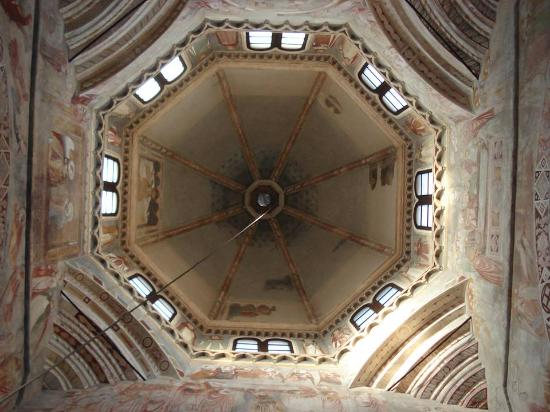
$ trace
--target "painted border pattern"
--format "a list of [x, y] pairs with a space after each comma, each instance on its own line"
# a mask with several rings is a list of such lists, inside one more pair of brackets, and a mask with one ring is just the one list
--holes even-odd
[[[122, 91], [108, 101], [97, 113], [94, 131], [96, 142], [94, 211], [92, 234], [92, 252], [96, 259], [121, 282], [125, 283], [119, 274], [114, 271], [103, 257], [99, 249], [99, 208], [100, 184], [99, 173], [103, 149], [102, 137], [109, 113], [141, 84], [145, 78], [157, 71], [163, 63], [168, 61], [197, 38], [209, 31], [221, 29], [244, 30], [248, 29], [291, 30], [303, 30], [311, 33], [326, 32], [345, 35], [361, 50], [368, 61], [376, 65], [396, 89], [402, 93], [416, 111], [436, 130], [434, 164], [435, 187], [434, 196], [434, 226], [433, 230], [434, 256], [431, 267], [423, 273], [421, 277], [412, 283], [394, 303], [388, 312], [399, 305], [400, 301], [412, 295], [415, 289], [426, 283], [430, 277], [441, 269], [442, 236], [443, 230], [442, 218], [444, 209], [442, 203], [443, 189], [442, 180], [444, 171], [443, 166], [443, 144], [446, 131], [445, 127], [412, 96], [405, 91], [402, 83], [397, 80], [389, 69], [380, 64], [363, 42], [347, 25], [332, 26], [327, 23], [317, 25], [303, 24], [296, 27], [287, 23], [280, 25], [272, 25], [268, 23], [256, 24], [248, 22], [213, 21], [207, 20], [194, 31], [188, 34], [180, 44]], [[393, 130], [405, 137], [400, 127], [380, 105], [378, 101], [372, 96], [333, 58], [328, 56], [302, 54], [300, 55], [288, 55], [288, 59], [322, 61], [336, 66], [337, 70], [350, 81], [355, 83], [355, 87], [370, 104], [377, 102], [375, 107], [390, 125]], [[341, 321], [347, 319], [355, 308], [371, 296], [380, 285], [367, 289], [356, 301], [352, 303], [329, 325], [320, 332], [325, 335]], [[267, 54], [214, 52], [201, 64], [206, 66], [221, 57], [229, 57], [254, 60], [270, 59]], [[258, 336], [310, 337], [309, 333], [258, 330], [253, 332]], [[401, 268], [410, 255], [410, 234], [406, 239], [405, 256], [383, 278], [388, 279]], [[179, 85], [185, 84], [192, 79], [193, 73], [199, 74], [204, 68], [198, 66], [183, 78]], [[138, 121], [145, 119], [155, 104], [162, 102], [164, 95], [156, 99], [149, 109], [143, 111], [138, 117]], [[412, 155], [407, 155], [407, 166], [411, 171], [407, 184], [412, 191], [412, 170], [413, 164]], [[194, 323], [198, 322], [189, 310], [178, 305], [185, 315]], [[220, 333], [237, 334], [247, 333], [251, 330], [224, 330]], [[412, 225], [408, 219], [404, 223], [409, 234]], [[412, 211], [412, 199], [408, 199], [407, 205]], [[124, 157], [128, 156], [128, 148], [124, 147]], [[283, 59], [285, 55], [277, 54], [277, 60]], [[376, 323], [385, 317], [383, 312]], [[209, 329], [206, 333], [218, 333]], [[318, 337], [318, 333], [312, 333], [313, 337]], [[170, 93], [178, 90], [170, 88]], [[202, 332], [205, 328], [198, 325]], [[122, 172], [127, 174], [127, 167]], [[209, 351], [198, 351], [205, 354]], [[413, 149], [411, 144], [408, 151]], [[122, 236], [126, 235], [123, 229]], [[124, 210], [124, 199], [122, 206]]]

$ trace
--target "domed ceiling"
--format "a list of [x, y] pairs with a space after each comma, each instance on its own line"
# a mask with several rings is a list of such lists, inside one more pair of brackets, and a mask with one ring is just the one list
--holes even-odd
[[[140, 273], [158, 289], [178, 278], [163, 294], [176, 307], [179, 314], [172, 327], [190, 322], [203, 333], [239, 335], [323, 336], [370, 299], [384, 285], [392, 281], [404, 290], [435, 262], [440, 234], [439, 211], [434, 214], [435, 233], [412, 230], [413, 171], [431, 168], [440, 148], [437, 144], [440, 128], [413, 97], [406, 95], [409, 106], [395, 114], [384, 105], [382, 95], [371, 91], [359, 78], [367, 63], [377, 66], [387, 88], [405, 93], [390, 71], [370, 54], [366, 46], [341, 28], [324, 26], [307, 35], [301, 51], [278, 50], [250, 51], [246, 38], [247, 28], [233, 23], [208, 21], [149, 70], [114, 96], [113, 100], [98, 112], [98, 136], [105, 153], [120, 159], [120, 210], [112, 217], [102, 216], [99, 221], [97, 257], [126, 288], [131, 275]], [[150, 78], [160, 78], [159, 70], [177, 55], [186, 66], [183, 75], [171, 82], [163, 82], [157, 95], [147, 103], [137, 98], [136, 89]], [[421, 250], [422, 260], [411, 261], [411, 243]], [[260, 216], [260, 221], [236, 239], [226, 242]], [[216, 253], [181, 277], [177, 277], [215, 249]], [[275, 30], [265, 25], [247, 29]]]
[[401, 255], [403, 243], [401, 232], [404, 195], [403, 142], [384, 126], [358, 97], [355, 91], [328, 66], [271, 63], [249, 64], [227, 62], [209, 68], [182, 91], [168, 100], [134, 134], [140, 141], [132, 149], [129, 219], [130, 246], [136, 255], [164, 282], [168, 282], [240, 230], [262, 213], [267, 212], [257, 225], [234, 242], [225, 245], [213, 256], [176, 283], [177, 294], [196, 311], [213, 322], [246, 322], [250, 324], [303, 328], [317, 324], [342, 308], [361, 290], [371, 284]]

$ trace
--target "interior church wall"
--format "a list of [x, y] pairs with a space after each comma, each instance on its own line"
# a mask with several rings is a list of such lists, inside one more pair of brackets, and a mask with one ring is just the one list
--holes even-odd
[[474, 112], [464, 120], [451, 124], [449, 136], [446, 142], [447, 151], [446, 202], [447, 206], [446, 227], [446, 267], [456, 275], [471, 279], [467, 294], [468, 309], [471, 315], [474, 334], [479, 340], [479, 354], [485, 369], [488, 390], [489, 410], [508, 410], [503, 386], [506, 354], [508, 273], [511, 214], [513, 151], [513, 107], [514, 49], [510, 46], [514, 40], [513, 13], [513, 2], [500, 2], [490, 48], [483, 62], [481, 75], [473, 94]]
[[[67, 392], [53, 391], [44, 394], [38, 399], [25, 405], [20, 411], [47, 412], [74, 410], [85, 412], [124, 410], [187, 411], [243, 411], [303, 411], [308, 410], [332, 412], [354, 411], [375, 412], [434, 412], [443, 410], [440, 404], [434, 401], [419, 400], [409, 396], [387, 392], [376, 392], [363, 388], [350, 390], [329, 383], [313, 384], [297, 375], [295, 381], [274, 384], [264, 380], [255, 379], [254, 383], [232, 382], [223, 377], [218, 380], [185, 380], [181, 381], [157, 380], [135, 383], [122, 382], [116, 385], [98, 387], [88, 390]], [[451, 412], [472, 410], [445, 404], [444, 410]]]
[[508, 391], [514, 410], [523, 410], [533, 412], [546, 411], [550, 402], [550, 239], [549, 235], [550, 211], [550, 62], [548, 55], [550, 44], [550, 2], [541, 0], [519, 1], [519, 83], [518, 108], [519, 124], [515, 219], [515, 236], [513, 252], [513, 271], [511, 304], [510, 349], [508, 372]]
[[[36, 2], [29, 1], [3, 2], [0, 14], [0, 59], [2, 67], [2, 127], [2, 155], [7, 167], [2, 168], [2, 183], [7, 190], [2, 192], [2, 267], [0, 304], [2, 316], [0, 335], [0, 395], [7, 393], [20, 384], [25, 374], [32, 377], [42, 371], [44, 350], [52, 331], [61, 279], [64, 275], [63, 259], [80, 254], [82, 241], [83, 177], [86, 169], [85, 158], [87, 139], [85, 131], [89, 119], [81, 101], [72, 99], [76, 85], [73, 74], [67, 60], [63, 26], [55, 0], [40, 1], [37, 9]], [[39, 382], [25, 390], [25, 396], [30, 396], [41, 388]], [[0, 406], [0, 410], [9, 410], [16, 397]], [[25, 210], [32, 210], [32, 217], [29, 222]], [[31, 246], [25, 258], [25, 244]], [[27, 164], [28, 156], [32, 156], [32, 166]], [[32, 17], [39, 14], [39, 21], [35, 22]], [[32, 174], [32, 186], [26, 185]], [[32, 198], [26, 199], [28, 189]], [[24, 232], [30, 222], [29, 233]]]
[[[401, 79], [407, 79], [408, 92], [418, 95], [426, 107], [438, 107], [440, 118], [450, 126], [446, 137], [445, 210], [445, 272], [440, 274], [438, 284], [470, 279], [467, 299], [489, 386], [489, 410], [507, 410], [506, 391], [515, 411], [545, 412], [550, 401], [550, 308], [549, 169], [550, 153], [549, 130], [548, 63], [550, 5], [544, 0], [519, 1], [520, 24], [519, 137], [515, 216], [510, 212], [513, 196], [514, 154], [513, 92], [514, 72], [513, 2], [501, 0], [489, 54], [484, 62], [472, 114], [454, 106], [432, 89], [405, 61], [380, 28], [369, 4], [362, 1], [336, 2], [329, 9], [314, 1], [303, 2], [296, 9], [274, 10], [276, 2], [193, 2], [178, 19], [188, 28], [208, 17], [282, 21], [349, 21]], [[15, 4], [3, 1], [0, 13], [0, 190], [0, 242], [2, 246], [0, 281], [0, 397], [20, 383], [24, 373], [25, 283], [29, 284], [29, 339], [31, 376], [42, 369], [44, 347], [51, 333], [59, 287], [67, 269], [60, 261], [82, 254], [87, 160], [91, 119], [85, 106], [95, 95], [134, 78], [150, 56], [139, 56], [135, 63], [87, 94], [73, 100], [75, 80], [65, 52], [62, 27], [55, 0], [40, 1], [40, 32], [36, 52], [37, 71], [35, 95], [31, 94], [32, 22], [35, 2], [24, 0]], [[208, 410], [314, 410], [417, 411], [456, 410], [451, 406], [418, 401], [410, 396], [362, 389], [349, 390], [318, 374], [287, 374], [276, 380], [256, 376], [247, 382], [236, 368], [192, 366], [183, 381], [155, 380], [145, 383], [125, 383], [69, 393], [45, 392], [27, 404], [26, 410], [108, 410], [141, 409], [176, 410], [187, 409]], [[29, 142], [29, 104], [34, 99], [32, 223], [32, 267], [25, 268], [26, 183]], [[179, 350], [151, 319], [152, 329], [175, 365], [188, 368], [188, 359], [176, 361]], [[150, 53], [164, 53], [182, 30], [176, 23]], [[423, 243], [413, 245], [413, 260], [427, 266]], [[509, 355], [507, 320], [509, 282], [513, 282]], [[513, 278], [509, 280], [510, 244], [514, 240]], [[25, 394], [28, 399], [39, 390], [38, 384]], [[106, 286], [116, 287], [114, 279], [104, 280]], [[510, 234], [510, 225], [515, 224], [515, 241]], [[140, 313], [140, 321], [147, 323], [147, 313]], [[0, 405], [0, 411], [11, 409], [11, 404]], [[116, 297], [120, 300], [129, 298], [123, 291]], [[332, 346], [330, 334], [324, 345]]]
[[[28, 126], [30, 91], [30, 74], [32, 39], [32, 25], [34, 10], [31, 3], [17, 5], [3, 2], [0, 11], [0, 183], [0, 241], [1, 247], [0, 268], [0, 397], [21, 383], [24, 373], [24, 342], [25, 284], [28, 280], [25, 268], [25, 232], [27, 220], [26, 207], [27, 196], [26, 189], [28, 149]], [[10, 410], [17, 399], [13, 398], [10, 402], [0, 406], [0, 410]]]

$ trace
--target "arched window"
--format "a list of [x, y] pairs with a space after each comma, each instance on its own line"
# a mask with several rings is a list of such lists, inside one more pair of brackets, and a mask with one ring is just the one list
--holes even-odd
[[281, 40], [280, 48], [284, 50], [292, 50], [294, 51], [303, 49], [305, 45], [306, 35], [305, 33], [289, 32], [291, 33], [282, 33]]
[[416, 229], [425, 230], [431, 230], [433, 221], [433, 207], [432, 203], [433, 187], [433, 174], [432, 170], [425, 170], [417, 173], [415, 179], [415, 193], [417, 200], [414, 210], [414, 221]]
[[266, 31], [252, 31], [247, 33], [247, 45], [249, 49], [256, 50], [267, 50], [273, 48], [273, 33]]
[[288, 32], [278, 33], [267, 31], [251, 31], [246, 34], [247, 47], [252, 50], [263, 51], [277, 48], [288, 51], [299, 51], [305, 48], [307, 40], [307, 34], [299, 32]]
[[128, 280], [129, 282], [134, 288], [137, 292], [139, 294], [143, 297], [147, 297], [150, 293], [154, 291], [154, 288], [150, 282], [146, 280], [143, 276], [137, 274], [132, 276]]
[[370, 64], [366, 64], [360, 73], [360, 79], [373, 91], [379, 88], [385, 81], [384, 77]]
[[233, 350], [237, 352], [264, 352], [276, 354], [286, 354], [293, 353], [293, 347], [291, 342], [283, 339], [268, 339], [263, 341], [255, 338], [239, 338], [234, 340], [233, 345]]
[[363, 326], [366, 322], [377, 314], [377, 312], [373, 310], [371, 306], [367, 304], [363, 306], [352, 315], [351, 321], [352, 325], [358, 330], [361, 330]]
[[165, 85], [171, 83], [181, 76], [186, 71], [186, 66], [181, 57], [179, 54], [161, 67], [160, 72], [144, 81], [136, 90], [134, 94], [142, 103], [147, 103], [154, 99], [161, 91]]
[[393, 88], [391, 88], [385, 92], [382, 97], [382, 101], [383, 101], [387, 108], [395, 114], [401, 113], [407, 106], [406, 102], [399, 92]]
[[176, 314], [176, 310], [175, 309], [165, 298], [161, 297], [160, 297], [153, 303], [152, 307], [156, 309], [163, 318], [169, 322], [173, 320]]
[[[150, 300], [154, 309], [165, 319], [169, 322], [173, 320], [176, 315], [176, 310], [173, 305], [168, 302], [164, 297], [153, 296]], [[155, 292], [155, 289], [152, 284], [141, 275], [135, 274], [128, 278], [129, 283], [131, 284], [138, 294], [145, 298], [147, 298], [150, 294]]]
[[270, 339], [266, 341], [267, 345], [266, 351], [269, 353], [279, 354], [284, 353], [293, 353], [292, 343], [286, 340], [278, 339]]
[[116, 158], [106, 155], [104, 158], [102, 173], [103, 187], [101, 198], [101, 212], [103, 216], [114, 216], [118, 213], [119, 197], [117, 188], [120, 178], [120, 166], [119, 162]]
[[389, 306], [394, 299], [396, 298], [398, 293], [402, 291], [401, 288], [393, 284], [389, 284], [379, 291], [374, 298], [374, 301], [378, 303], [383, 307]]
[[240, 352], [260, 352], [259, 344], [262, 342], [260, 340], [253, 338], [240, 338], [234, 340], [233, 345], [233, 351]]
[[359, 73], [360, 80], [371, 90], [377, 94], [384, 105], [394, 114], [399, 114], [408, 108], [407, 102], [405, 100], [398, 91], [391, 86], [374, 66], [368, 63], [362, 67]]
[[362, 330], [368, 321], [375, 318], [380, 311], [391, 304], [392, 301], [396, 298], [398, 293], [402, 291], [402, 289], [394, 284], [388, 284], [375, 295], [371, 303], [365, 305], [358, 309], [351, 317], [350, 321], [357, 330]]

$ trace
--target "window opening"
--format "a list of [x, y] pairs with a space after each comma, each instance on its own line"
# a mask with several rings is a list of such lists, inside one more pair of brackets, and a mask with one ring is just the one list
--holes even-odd
[[154, 78], [150, 78], [145, 81], [142, 85], [137, 88], [135, 93], [142, 101], [146, 103], [152, 100], [156, 96], [160, 93], [161, 87], [158, 81]]
[[403, 111], [407, 107], [407, 103], [397, 90], [391, 88], [383, 95], [382, 99], [388, 109], [394, 113], [399, 113]]
[[252, 31], [247, 33], [247, 40], [249, 48], [255, 50], [265, 50], [269, 49], [273, 47], [273, 33], [268, 31]]
[[380, 72], [372, 65], [368, 63], [366, 63], [359, 72], [359, 78], [363, 84], [365, 84], [369, 89], [377, 94], [386, 108], [396, 115], [401, 113], [408, 108], [408, 104], [401, 94], [387, 82]]
[[376, 294], [371, 303], [364, 305], [353, 314], [350, 321], [355, 328], [360, 331], [362, 330], [369, 320], [376, 318], [379, 312], [391, 304], [391, 303], [403, 289], [393, 284], [389, 284], [382, 289]]
[[384, 78], [371, 64], [366, 64], [361, 72], [361, 78], [367, 85], [371, 90], [375, 90], [386, 81]]
[[374, 311], [370, 305], [364, 305], [352, 316], [351, 321], [353, 325], [357, 330], [361, 330], [368, 320], [375, 316], [378, 312]]
[[128, 280], [129, 282], [134, 288], [138, 293], [140, 295], [143, 297], [147, 297], [150, 293], [154, 291], [154, 289], [152, 285], [145, 278], [140, 275], [132, 275]]
[[111, 156], [105, 155], [102, 168], [102, 173], [103, 189], [101, 195], [101, 214], [104, 216], [115, 216], [118, 211], [119, 197], [117, 187], [120, 177], [120, 165], [118, 160]]
[[286, 340], [276, 339], [269, 339], [271, 340], [267, 340], [267, 352], [272, 353], [278, 354], [283, 353], [293, 353], [292, 346], [290, 342]]
[[431, 230], [433, 222], [433, 206], [432, 202], [433, 198], [433, 188], [434, 184], [433, 179], [433, 174], [432, 170], [426, 170], [417, 173], [415, 179], [415, 193], [417, 200], [414, 210], [414, 222], [417, 229], [424, 230]]
[[161, 67], [159, 72], [146, 80], [136, 90], [134, 94], [137, 98], [137, 99], [143, 103], [147, 103], [154, 99], [162, 90], [164, 86], [174, 81], [182, 75], [186, 71], [186, 66], [181, 56], [177, 55]]
[[288, 50], [299, 50], [303, 48], [305, 44], [306, 33], [299, 33], [292, 32], [288, 33], [282, 33], [281, 45], [281, 49]]
[[251, 31], [246, 34], [247, 45], [249, 49], [254, 50], [263, 51], [275, 48], [288, 51], [299, 51], [304, 49], [307, 41], [307, 34], [300, 32], [285, 32], [281, 33], [266, 31]]
[[[155, 297], [156, 299], [151, 299], [152, 306], [163, 318], [169, 322], [173, 320], [177, 312], [173, 305], [168, 302], [165, 298], [161, 297]], [[137, 274], [128, 278], [129, 282], [139, 295], [145, 298], [156, 291], [151, 283], [142, 276]]]
[[233, 346], [233, 350], [237, 352], [259, 352], [259, 340], [247, 338], [240, 338], [235, 340]]
[[176, 57], [162, 67], [160, 71], [167, 83], [171, 82], [178, 78], [185, 71], [185, 67], [182, 60], [180, 56], [176, 56]]
[[161, 297], [160, 297], [152, 304], [153, 308], [155, 308], [160, 314], [164, 319], [170, 322], [175, 317], [176, 313], [176, 311], [172, 305], [165, 299]]
[[282, 339], [268, 339], [263, 341], [255, 338], [238, 338], [233, 343], [233, 350], [237, 352], [265, 352], [275, 354], [288, 354], [293, 353], [292, 342]]
[[385, 287], [375, 296], [374, 300], [381, 304], [382, 306], [386, 307], [390, 305], [393, 300], [397, 297], [397, 295], [402, 289], [395, 285], [391, 284]]

